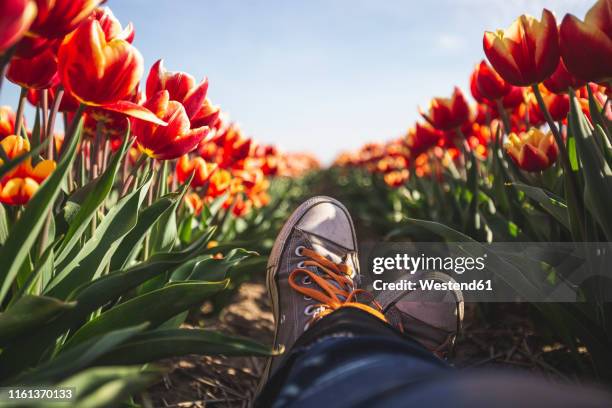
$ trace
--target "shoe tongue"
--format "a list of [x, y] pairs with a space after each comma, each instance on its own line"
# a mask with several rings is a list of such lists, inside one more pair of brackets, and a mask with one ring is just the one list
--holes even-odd
[[[337, 254], [337, 253], [332, 251], [331, 244], [325, 243], [321, 240], [316, 237], [310, 239], [310, 242], [313, 250], [318, 254], [325, 257], [335, 263], [341, 263], [344, 261], [342, 257]], [[341, 290], [344, 289], [334, 280], [330, 278], [326, 279], [329, 283]], [[347, 300], [342, 296], [338, 296], [340, 300]], [[320, 273], [318, 270], [317, 272], [319, 275]]]
[[320, 255], [325, 257], [335, 263], [342, 263], [342, 258], [336, 253], [332, 251], [336, 248], [330, 248], [329, 244], [324, 243], [317, 239], [311, 239], [311, 244], [314, 251]]

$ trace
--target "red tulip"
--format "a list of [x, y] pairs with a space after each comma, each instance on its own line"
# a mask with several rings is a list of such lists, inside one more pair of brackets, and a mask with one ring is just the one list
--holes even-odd
[[125, 40], [120, 38], [107, 38], [99, 20], [91, 18], [82, 24], [63, 41], [60, 47], [58, 57], [60, 77], [65, 89], [80, 102], [89, 106], [100, 107], [159, 124], [165, 124], [159, 118], [146, 109], [130, 101], [142, 75], [143, 69], [143, 61], [139, 51]]
[[556, 69], [552, 76], [544, 81], [544, 86], [551, 92], [558, 94], [567, 93], [569, 88], [578, 89], [585, 85], [586, 82], [579, 79], [569, 73], [562, 59]]
[[0, 2], [0, 54], [20, 40], [26, 32], [36, 17], [37, 9], [36, 3], [32, 0], [11, 0]]
[[411, 155], [416, 156], [428, 150], [432, 147], [434, 147], [443, 136], [443, 132], [435, 129], [428, 124], [422, 124], [417, 122], [414, 128], [409, 130], [407, 143], [410, 149]]
[[612, 3], [608, 0], [599, 0], [587, 13], [583, 22], [571, 14], [567, 14], [562, 21], [560, 28], [561, 51], [564, 63], [570, 73], [585, 81], [604, 82], [612, 79]]
[[167, 122], [167, 126], [161, 126], [155, 123], [150, 123], [139, 120], [133, 120], [132, 133], [136, 136], [139, 149], [151, 157], [161, 160], [170, 160], [181, 156], [191, 151], [206, 137], [210, 129], [205, 127], [190, 129], [190, 122], [184, 107], [181, 103], [170, 99], [168, 90], [162, 90], [145, 102], [145, 107], [156, 114], [160, 119]]
[[147, 78], [146, 87], [146, 94], [148, 99], [162, 90], [167, 90], [170, 99], [179, 102], [183, 105], [190, 120], [198, 114], [205, 103], [208, 87], [208, 80], [205, 78], [200, 84], [196, 86], [194, 78], [189, 74], [182, 72], [170, 72], [165, 70], [162, 60], [158, 60], [152, 67]]
[[544, 8], [540, 22], [532, 16], [522, 15], [505, 31], [499, 30], [495, 32], [485, 32], [483, 40], [484, 51], [490, 63], [503, 79], [516, 86], [526, 86], [541, 82], [552, 74], [557, 67], [560, 57], [558, 32], [554, 15], [548, 10]]
[[25, 88], [34, 89], [46, 89], [58, 84], [59, 80], [58, 72], [57, 57], [51, 48], [47, 48], [46, 50], [32, 58], [24, 58], [14, 57], [11, 61], [6, 76], [12, 82]]
[[480, 94], [485, 98], [494, 101], [503, 97], [509, 93], [511, 89], [511, 85], [504, 81], [502, 77], [483, 60], [476, 67], [474, 71], [474, 78], [476, 86]]
[[249, 200], [245, 200], [242, 195], [239, 195], [233, 203], [232, 212], [234, 216], [239, 218], [244, 216], [248, 214], [252, 207], [252, 202]]
[[6, 137], [15, 133], [15, 126], [16, 116], [14, 111], [8, 106], [0, 106], [0, 141], [6, 138]]
[[103, 0], [36, 0], [38, 7], [38, 13], [35, 20], [30, 29], [30, 32], [37, 36], [54, 39], [61, 38], [78, 27], [80, 23], [86, 19]]
[[540, 172], [550, 167], [556, 161], [558, 154], [558, 147], [551, 132], [545, 134], [537, 128], [531, 128], [528, 132], [519, 134], [513, 133], [509, 135], [508, 140], [504, 145], [506, 151], [519, 168], [531, 172]]
[[434, 98], [430, 103], [429, 109], [427, 113], [419, 109], [422, 116], [426, 120], [435, 128], [439, 130], [449, 130], [457, 128], [469, 120], [470, 114], [470, 108], [463, 94], [459, 88], [455, 87], [454, 92], [451, 98]]
[[230, 167], [235, 163], [245, 159], [249, 156], [251, 151], [255, 146], [252, 139], [244, 137], [241, 130], [237, 125], [233, 124], [223, 135], [220, 139], [223, 140], [223, 146], [222, 167]]

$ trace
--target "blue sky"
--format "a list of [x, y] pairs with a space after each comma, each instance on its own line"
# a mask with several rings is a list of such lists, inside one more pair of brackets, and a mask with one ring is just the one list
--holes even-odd
[[[238, 122], [247, 134], [263, 142], [274, 143], [284, 150], [305, 150], [313, 152], [324, 161], [330, 161], [340, 150], [356, 148], [366, 141], [387, 139], [401, 135], [418, 117], [417, 106], [427, 104], [431, 96], [448, 96], [455, 84], [465, 88], [471, 69], [482, 57], [482, 31], [507, 27], [519, 14], [526, 13], [539, 16], [544, 6], [556, 13], [558, 20], [568, 11], [582, 18], [594, 0], [433, 0], [426, 1], [370, 0], [219, 0], [110, 0], [107, 4], [124, 25], [131, 20], [137, 29], [135, 43], [145, 58], [145, 75], [153, 61], [163, 57], [167, 69], [187, 71], [197, 78], [208, 76], [210, 81], [209, 96]], [[0, 98], [0, 103], [15, 105], [18, 93], [14, 87], [6, 86]]]

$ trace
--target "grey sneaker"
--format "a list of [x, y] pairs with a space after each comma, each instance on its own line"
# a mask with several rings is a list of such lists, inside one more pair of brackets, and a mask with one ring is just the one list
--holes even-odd
[[[418, 289], [411, 291], [384, 291], [376, 295], [376, 299], [381, 306], [388, 322], [401, 331], [417, 341], [440, 357], [445, 357], [451, 350], [457, 334], [461, 330], [464, 313], [464, 302], [461, 290], [447, 291], [425, 291]], [[439, 282], [455, 282], [450, 276], [441, 272], [424, 272], [418, 275], [418, 279], [433, 280]], [[414, 274], [411, 279], [415, 279]]]
[[[270, 295], [275, 322], [275, 336], [274, 345], [276, 349], [289, 349], [315, 318], [332, 311], [340, 304], [350, 301], [359, 280], [359, 269], [357, 251], [357, 243], [353, 224], [347, 209], [338, 201], [330, 197], [318, 196], [309, 199], [297, 208], [283, 226], [274, 244], [267, 266], [267, 284]], [[283, 357], [273, 357], [268, 360], [262, 380], [263, 384], [276, 369]], [[323, 288], [329, 289], [333, 294], [326, 292]]]

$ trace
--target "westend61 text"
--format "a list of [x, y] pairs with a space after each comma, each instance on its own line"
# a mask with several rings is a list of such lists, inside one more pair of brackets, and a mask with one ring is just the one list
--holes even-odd
[[467, 282], [441, 282], [430, 279], [424, 279], [416, 281], [402, 280], [391, 282], [386, 282], [380, 279], [373, 282], [373, 289], [376, 290], [409, 291], [418, 289], [428, 291], [449, 291], [453, 290], [470, 291], [493, 291], [491, 280], [474, 280]]

